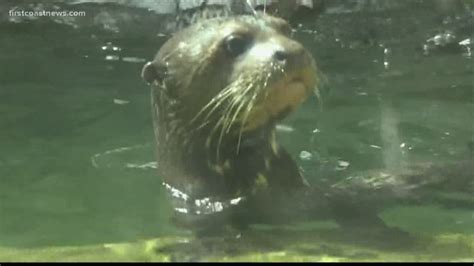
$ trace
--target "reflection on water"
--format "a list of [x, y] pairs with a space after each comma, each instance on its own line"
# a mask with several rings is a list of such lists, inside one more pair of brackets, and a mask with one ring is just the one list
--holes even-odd
[[[155, 171], [152, 131], [147, 87], [139, 79], [142, 63], [157, 50], [162, 41], [146, 42], [122, 39], [111, 41], [93, 35], [65, 32], [61, 26], [58, 30], [31, 31], [20, 25], [14, 25], [15, 29], [8, 29], [0, 48], [1, 52], [0, 124], [0, 247], [44, 247], [130, 241], [187, 233], [175, 229], [167, 222], [170, 212], [164, 189]], [[445, 34], [446, 28], [457, 21], [440, 22], [437, 15], [418, 10], [405, 13], [372, 13], [370, 18], [363, 14], [342, 16], [336, 15], [322, 16], [315, 25], [304, 25], [294, 35], [313, 53], [326, 78], [323, 90], [324, 109], [320, 111], [315, 100], [309, 101], [279, 127], [280, 139], [298, 161], [310, 181], [323, 180], [334, 183], [356, 173], [384, 170], [395, 172], [402, 170], [408, 165], [431, 163], [439, 164], [472, 160], [473, 132], [473, 67], [470, 46], [473, 32], [459, 31], [456, 49], [449, 48], [452, 36]], [[397, 225], [409, 231], [432, 234], [455, 233], [472, 237], [474, 225], [472, 214], [472, 198], [468, 197], [474, 187], [472, 182], [465, 185], [463, 193], [456, 193], [456, 187], [442, 197], [468, 203], [464, 206], [434, 207], [407, 206], [389, 210], [383, 217], [390, 224]], [[336, 251], [322, 247], [309, 253], [330, 253]], [[258, 235], [264, 244], [268, 236]]]

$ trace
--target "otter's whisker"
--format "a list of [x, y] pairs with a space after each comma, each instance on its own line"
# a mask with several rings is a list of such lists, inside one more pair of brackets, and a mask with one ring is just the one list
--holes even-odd
[[226, 134], [227, 133], [230, 131], [232, 123], [233, 125], [235, 121], [236, 121], [239, 114], [242, 109], [247, 103], [247, 101], [241, 101], [241, 102], [236, 109], [232, 118], [229, 122], [229, 127], [228, 125]]
[[238, 154], [240, 150], [240, 148], [241, 140], [244, 128], [248, 118], [254, 106], [255, 106], [256, 98], [259, 92], [255, 91], [254, 94], [251, 99], [247, 105], [240, 127], [238, 138], [236, 153]]
[[267, 76], [264, 82], [265, 86], [253, 86], [261, 89], [260, 90], [259, 90], [254, 90], [252, 96], [248, 102], [243, 118], [240, 124], [240, 128], [238, 137], [237, 148], [236, 150], [237, 154], [239, 153], [243, 131], [248, 118], [252, 110], [256, 103], [257, 97], [260, 93], [260, 91], [262, 89], [265, 89], [267, 83], [270, 76]]
[[245, 76], [241, 76], [237, 82], [230, 86], [231, 88], [228, 92], [232, 99], [228, 104], [226, 108], [222, 111], [222, 115], [216, 124], [212, 131], [213, 135], [219, 127], [221, 128], [218, 140], [216, 155], [218, 160], [220, 156], [220, 149], [224, 136], [229, 133], [233, 124], [237, 118], [240, 111], [246, 104], [249, 101], [246, 101], [247, 95], [253, 88], [252, 84], [248, 84], [243, 91], [240, 89], [245, 80], [242, 78]]
[[213, 134], [220, 128], [221, 128], [216, 150], [216, 159], [219, 160], [220, 154], [220, 146], [221, 146], [226, 129], [228, 123], [227, 122], [229, 119], [229, 115], [231, 108], [234, 106], [231, 101], [222, 113], [222, 115], [218, 121], [217, 122], [212, 131], [212, 135]]
[[254, 16], [257, 16], [258, 14], [257, 12], [250, 1], [251, 0], [247, 0], [246, 3], [250, 8]]
[[235, 104], [239, 104], [238, 106], [233, 113], [234, 113], [233, 117], [228, 121], [229, 125], [227, 128], [227, 133], [230, 131], [231, 127], [231, 126], [236, 120], [242, 109], [246, 104], [247, 102], [245, 98], [247, 98], [246, 96], [249, 91], [253, 88], [252, 84], [249, 84], [245, 90], [244, 90], [242, 95], [238, 101], [235, 101]]
[[201, 109], [191, 121], [191, 123], [194, 123], [206, 110], [212, 106], [212, 109], [208, 112], [206, 116], [203, 120], [205, 121], [209, 119], [212, 114], [225, 102], [225, 100], [233, 95], [232, 87], [227, 87], [230, 89], [225, 89], [219, 94], [213, 98], [212, 97], [211, 101], [202, 108]]
[[320, 111], [324, 110], [323, 109], [323, 100], [319, 89], [316, 85], [313, 90], [313, 92], [317, 99], [317, 103], [318, 101]]

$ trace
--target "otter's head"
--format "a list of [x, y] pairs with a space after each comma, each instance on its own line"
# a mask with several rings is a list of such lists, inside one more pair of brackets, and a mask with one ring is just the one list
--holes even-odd
[[154, 87], [153, 97], [158, 113], [159, 125], [163, 128], [158, 128], [159, 134], [187, 135], [200, 134], [207, 137], [207, 142], [217, 139], [219, 143], [228, 139], [238, 139], [239, 144], [242, 137], [263, 128], [268, 128], [295, 108], [314, 92], [317, 84], [316, 67], [313, 59], [307, 50], [298, 42], [290, 38], [291, 28], [284, 20], [264, 15], [243, 16], [205, 20], [178, 33], [165, 43], [153, 61], [146, 64], [142, 73], [143, 79]]

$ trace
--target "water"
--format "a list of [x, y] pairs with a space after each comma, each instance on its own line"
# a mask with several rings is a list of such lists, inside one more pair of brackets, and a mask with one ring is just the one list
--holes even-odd
[[[12, 25], [2, 29], [0, 82], [0, 247], [20, 251], [19, 256], [24, 248], [47, 248], [129, 242], [168, 237], [189, 237], [188, 233], [172, 227], [168, 221], [170, 209], [154, 165], [153, 141], [148, 88], [139, 78], [143, 60], [151, 58], [163, 41], [160, 37], [147, 40], [99, 37], [93, 33], [79, 33], [60, 27], [46, 27], [34, 25]], [[426, 40], [449, 27], [464, 22], [440, 23], [439, 14], [418, 10], [410, 12], [379, 13], [323, 16], [313, 25], [304, 25], [295, 35], [314, 55], [326, 80], [322, 88], [323, 107], [312, 98], [286, 121], [279, 133], [280, 140], [295, 157], [311, 183], [322, 181], [336, 182], [356, 173], [384, 171], [399, 172], [409, 166], [431, 163], [440, 165], [465, 161], [472, 166], [473, 124], [473, 86], [474, 82], [472, 58], [466, 50], [423, 49]], [[387, 223], [419, 235], [420, 239], [445, 244], [428, 244], [425, 258], [473, 259], [471, 240], [474, 234], [472, 181], [445, 191], [433, 190], [433, 201], [418, 205], [401, 205], [389, 209], [382, 214]], [[249, 233], [258, 240], [249, 247], [266, 255], [249, 255], [251, 259], [266, 260], [341, 257], [352, 259], [377, 258], [384, 241], [373, 242], [369, 253], [355, 249], [366, 244], [323, 222], [323, 224], [304, 225], [283, 229], [261, 228]], [[235, 239], [218, 248], [212, 246], [213, 254], [230, 258], [242, 249]], [[188, 249], [184, 247], [177, 259], [203, 259], [208, 252], [194, 246]], [[317, 243], [313, 245], [293, 247], [298, 242]], [[458, 200], [447, 207], [445, 198]], [[459, 35], [472, 36], [473, 32], [459, 31]], [[453, 178], [464, 175], [453, 171]], [[355, 245], [354, 251], [344, 245]]]

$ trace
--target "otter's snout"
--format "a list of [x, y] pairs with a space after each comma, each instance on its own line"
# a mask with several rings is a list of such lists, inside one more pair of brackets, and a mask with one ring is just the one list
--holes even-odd
[[309, 63], [308, 60], [309, 54], [308, 56], [305, 49], [302, 45], [295, 41], [285, 37], [281, 37], [276, 40], [276, 44], [274, 47], [273, 56], [273, 60], [280, 64], [281, 66], [294, 67], [297, 65], [303, 66]]
[[284, 50], [276, 50], [274, 54], [274, 57], [277, 61], [284, 62], [282, 63], [286, 62], [286, 61], [290, 55]]

